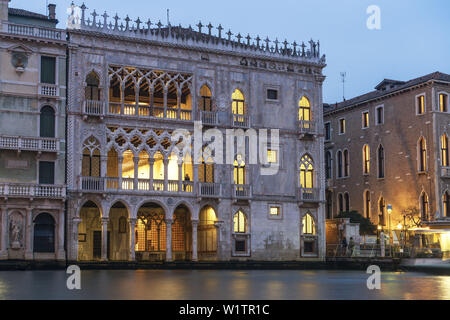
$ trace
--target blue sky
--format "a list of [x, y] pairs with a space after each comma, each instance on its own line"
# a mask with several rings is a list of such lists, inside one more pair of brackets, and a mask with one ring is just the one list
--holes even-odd
[[[122, 18], [128, 14], [134, 21], [139, 15], [141, 19], [166, 22], [166, 10], [170, 8], [170, 18], [172, 25], [180, 23], [184, 26], [195, 25], [201, 20], [203, 24], [211, 23], [216, 26], [220, 23], [227, 29], [231, 29], [233, 33], [247, 34], [275, 39], [293, 41], [306, 41], [312, 38], [321, 42], [321, 52], [327, 55], [327, 67], [323, 70], [327, 78], [324, 84], [324, 102], [332, 103], [342, 100], [342, 85], [339, 72], [345, 71], [347, 75], [345, 92], [347, 99], [370, 91], [384, 78], [407, 80], [436, 71], [450, 73], [450, 0], [444, 0], [302, 0], [254, 1], [232, 0], [223, 1], [199, 0], [167, 0], [163, 1], [145, 0], [85, 0], [87, 7], [102, 13], [106, 10], [111, 17], [117, 12]], [[368, 5], [378, 5], [381, 10], [381, 30], [368, 30], [365, 24], [369, 16], [366, 12]], [[45, 13], [46, 0], [12, 0], [9, 6]], [[57, 15], [60, 21], [59, 27], [65, 27], [67, 14], [65, 9], [70, 6], [71, 0], [48, 0], [57, 5]], [[75, 1], [75, 5], [81, 5], [82, 1]]]

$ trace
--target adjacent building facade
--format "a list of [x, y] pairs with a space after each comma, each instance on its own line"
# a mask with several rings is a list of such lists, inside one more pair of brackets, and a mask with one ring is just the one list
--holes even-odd
[[[327, 201], [326, 217], [330, 219], [337, 216], [340, 212], [357, 211], [386, 230], [390, 227], [394, 228], [405, 223], [403, 216], [407, 214], [414, 216], [418, 225], [436, 228], [448, 228], [450, 223], [449, 190], [450, 177], [448, 147], [450, 117], [449, 113], [450, 75], [437, 72], [405, 82], [385, 79], [373, 91], [358, 97], [333, 105], [324, 105], [325, 145], [325, 157], [327, 185], [326, 197]], [[388, 213], [388, 205], [392, 205], [392, 213]]]
[[56, 29], [55, 6], [49, 6], [49, 17], [23, 10], [8, 8], [9, 0], [0, 0], [0, 211], [1, 215], [0, 246], [0, 259], [28, 259], [65, 260], [64, 237], [65, 219], [65, 151], [66, 63], [66, 31]]

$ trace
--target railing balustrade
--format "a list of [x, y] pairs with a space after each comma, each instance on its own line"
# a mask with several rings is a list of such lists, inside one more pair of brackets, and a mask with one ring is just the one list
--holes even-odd
[[58, 139], [52, 138], [30, 137], [5, 136], [4, 136], [0, 136], [0, 149], [17, 150], [35, 151], [42, 152], [58, 152], [59, 148]]

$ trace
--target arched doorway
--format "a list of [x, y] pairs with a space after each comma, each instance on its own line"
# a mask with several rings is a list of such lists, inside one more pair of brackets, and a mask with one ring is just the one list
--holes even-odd
[[166, 232], [165, 211], [160, 205], [152, 202], [149, 202], [140, 207], [137, 214], [137, 220], [135, 230], [135, 244], [136, 260], [153, 261], [164, 261], [166, 253]]
[[33, 251], [36, 253], [55, 253], [55, 221], [53, 217], [48, 213], [41, 213], [35, 218], [34, 223], [34, 232]]
[[180, 205], [175, 209], [173, 217], [172, 230], [172, 256], [174, 261], [184, 261], [192, 259], [192, 231], [191, 214], [188, 208], [184, 205]]
[[78, 259], [81, 261], [87, 261], [100, 260], [102, 257], [102, 232], [101, 213], [99, 208], [93, 201], [88, 201], [81, 207], [80, 214], [81, 221], [78, 230]]
[[109, 252], [108, 259], [114, 261], [125, 261], [129, 260], [130, 248], [130, 231], [128, 219], [129, 215], [127, 208], [123, 203], [119, 201], [114, 204], [111, 208], [109, 213], [108, 232]]
[[198, 260], [215, 260], [217, 257], [217, 227], [214, 225], [217, 221], [217, 217], [214, 209], [209, 206], [205, 206], [200, 212], [197, 236], [198, 256]]

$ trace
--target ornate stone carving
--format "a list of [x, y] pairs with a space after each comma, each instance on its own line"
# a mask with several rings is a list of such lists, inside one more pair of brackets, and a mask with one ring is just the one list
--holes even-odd
[[17, 213], [13, 213], [10, 217], [9, 229], [10, 247], [13, 249], [19, 249], [23, 247], [23, 218], [21, 214], [16, 212]]

